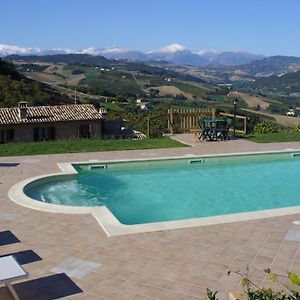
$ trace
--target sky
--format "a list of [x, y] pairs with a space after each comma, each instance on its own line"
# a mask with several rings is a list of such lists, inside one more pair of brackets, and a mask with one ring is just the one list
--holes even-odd
[[44, 49], [63, 48], [69, 48], [78, 49], [92, 47], [98, 48], [116, 46], [124, 48], [146, 51], [160, 48], [170, 44], [177, 43], [183, 45], [192, 50], [212, 48], [224, 51], [237, 51], [242, 50], [265, 55], [291, 55], [300, 56], [300, 0], [82, 0], [1, 0], [0, 37], [0, 44], [16, 45], [26, 47], [36, 47]]

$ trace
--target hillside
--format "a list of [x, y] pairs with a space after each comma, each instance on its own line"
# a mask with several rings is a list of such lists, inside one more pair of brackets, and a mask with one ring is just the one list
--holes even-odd
[[232, 69], [236, 70], [240, 70], [255, 77], [267, 76], [274, 75], [281, 75], [285, 73], [292, 72], [300, 70], [300, 57], [286, 56], [273, 56], [262, 59], [254, 61], [248, 64], [241, 65]]
[[8, 76], [12, 79], [16, 80], [20, 80], [21, 78], [20, 74], [19, 74], [15, 68], [15, 66], [11, 63], [9, 63], [5, 61], [1, 60], [1, 57], [0, 59], [0, 76]]
[[[20, 56], [12, 55], [5, 58], [12, 61], [20, 72], [29, 79], [37, 81], [50, 86], [58, 92], [67, 94], [74, 99], [76, 88], [78, 100], [87, 101], [101, 101], [105, 97], [111, 98], [119, 96], [126, 97], [143, 97], [149, 99], [162, 97], [171, 99], [180, 97], [188, 92], [188, 98], [192, 99], [200, 97], [206, 99], [210, 90], [216, 90], [209, 87], [203, 88], [205, 81], [189, 74], [185, 74], [169, 68], [169, 64], [149, 64], [134, 62], [110, 60], [98, 56], [71, 54], [67, 55], [27, 56]], [[168, 89], [153, 93], [151, 89], [155, 89], [162, 86], [169, 86], [174, 87], [168, 90], [173, 91], [177, 86], [177, 93], [165, 93]]]
[[37, 82], [28, 79], [24, 77], [18, 72], [13, 64], [4, 61], [0, 59], [0, 107], [9, 107], [16, 106], [19, 101], [27, 101], [30, 105], [34, 105], [51, 104], [60, 103], [68, 100], [68, 98], [62, 96], [47, 86]]
[[254, 82], [249, 85], [253, 87], [253, 88], [276, 92], [277, 91], [288, 93], [300, 93], [300, 69], [299, 71], [285, 74], [285, 75], [280, 76], [272, 75], [273, 76], [258, 79]]
[[46, 64], [57, 64], [78, 65], [95, 66], [106, 68], [106, 67], [115, 68], [122, 68], [126, 70], [131, 71], [139, 72], [144, 74], [157, 76], [162, 77], [175, 77], [181, 80], [185, 80], [194, 81], [200, 83], [205, 83], [205, 81], [195, 76], [188, 74], [184, 74], [180, 72], [177, 72], [162, 63], [159, 64], [150, 62], [146, 63], [140, 62], [135, 62], [123, 60], [112, 60], [106, 59], [101, 56], [97, 56], [86, 54], [58, 54], [60, 55], [32, 56], [26, 56], [14, 55], [6, 56], [4, 60], [17, 64], [24, 63], [37, 65]]
[[197, 68], [189, 66], [170, 66], [170, 68], [182, 73], [191, 75], [199, 78], [211, 84], [219, 84], [225, 83], [232, 84], [235, 86], [240, 87], [244, 84], [246, 87], [253, 82], [260, 78], [269, 77], [273, 75], [281, 76], [288, 73], [292, 73], [300, 70], [300, 57], [284, 56], [274, 56], [256, 60], [246, 64], [234, 65], [218, 65], [210, 64], [210, 65]]
[[39, 62], [41, 61], [49, 63], [61, 63], [72, 64], [79, 63], [77, 64], [97, 65], [101, 64], [102, 65], [107, 65], [111, 62], [110, 61], [101, 56], [93, 56], [86, 54], [58, 54], [54, 55], [50, 55], [40, 56], [36, 55], [30, 56], [10, 55], [5, 57], [5, 60], [10, 61], [22, 61]]

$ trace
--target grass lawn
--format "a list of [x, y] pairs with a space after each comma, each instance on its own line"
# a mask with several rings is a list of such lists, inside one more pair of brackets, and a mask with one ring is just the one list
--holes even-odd
[[126, 150], [148, 149], [163, 148], [185, 147], [186, 146], [176, 141], [166, 137], [162, 138], [155, 138], [139, 140], [90, 140], [86, 139], [78, 140], [56, 141], [39, 142], [29, 143], [13, 143], [0, 145], [0, 156], [18, 156], [29, 155], [52, 154], [71, 153], [107, 151]]
[[258, 143], [266, 143], [279, 142], [283, 142], [300, 141], [300, 132], [288, 131], [281, 131], [277, 133], [261, 134], [255, 134], [246, 136], [245, 138], [251, 141]]

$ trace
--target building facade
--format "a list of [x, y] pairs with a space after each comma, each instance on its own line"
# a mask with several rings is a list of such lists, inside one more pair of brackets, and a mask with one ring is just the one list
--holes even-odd
[[26, 142], [85, 138], [100, 138], [103, 136], [104, 124], [103, 112], [99, 113], [93, 105], [69, 105], [47, 106], [40, 106], [28, 107], [26, 102], [20, 102], [18, 107], [12, 108], [0, 108], [0, 143], [17, 142]]

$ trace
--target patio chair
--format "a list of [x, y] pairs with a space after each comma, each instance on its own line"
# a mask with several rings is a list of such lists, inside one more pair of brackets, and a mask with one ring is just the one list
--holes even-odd
[[231, 124], [232, 120], [228, 118], [225, 121], [224, 119], [224, 123], [223, 125], [220, 129], [220, 136], [221, 140], [230, 140], [229, 134], [228, 134]]
[[210, 128], [206, 126], [205, 118], [199, 118], [199, 125], [201, 132], [200, 137], [199, 135], [199, 140], [209, 140], [211, 139], [210, 134]]
[[11, 283], [18, 280], [24, 279], [28, 277], [28, 274], [16, 260], [13, 256], [14, 255], [8, 255], [10, 256], [1, 257], [0, 260], [0, 284], [5, 284], [15, 300], [19, 300], [19, 298]]

